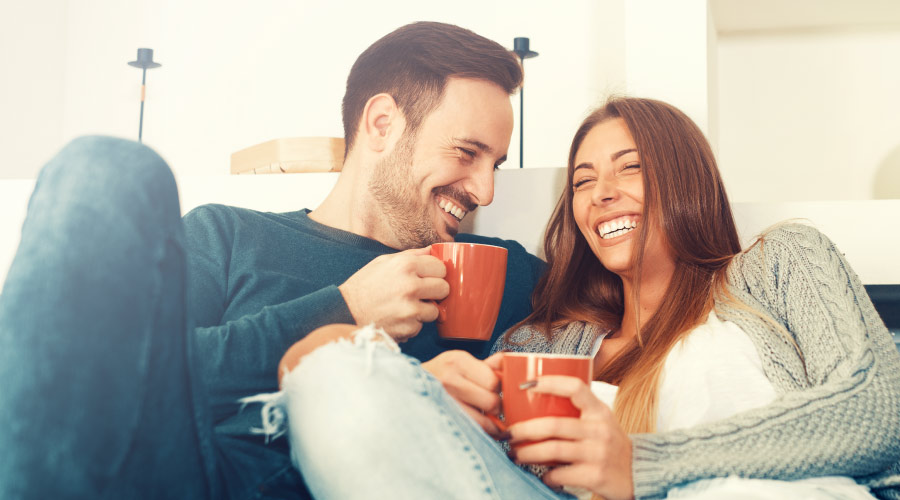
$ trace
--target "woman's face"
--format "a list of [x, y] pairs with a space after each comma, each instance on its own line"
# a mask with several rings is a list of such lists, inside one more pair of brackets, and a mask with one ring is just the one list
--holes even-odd
[[[578, 227], [595, 255], [606, 268], [622, 277], [634, 278], [631, 274], [631, 261], [637, 233], [635, 229], [644, 223], [642, 217], [644, 190], [640, 161], [634, 139], [622, 118], [614, 118], [600, 123], [588, 132], [576, 153], [572, 183], [573, 195], [573, 214]], [[660, 263], [672, 263], [672, 258], [655, 224], [649, 228], [644, 257], [644, 269], [649, 269]]]

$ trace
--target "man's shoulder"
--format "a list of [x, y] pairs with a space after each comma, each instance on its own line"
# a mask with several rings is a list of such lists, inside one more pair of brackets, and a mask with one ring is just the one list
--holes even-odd
[[460, 233], [455, 238], [455, 242], [468, 243], [474, 243], [490, 245], [503, 247], [512, 252], [519, 252], [530, 255], [521, 244], [514, 240], [507, 240], [499, 238], [485, 236], [469, 233]]
[[529, 265], [542, 270], [545, 265], [544, 261], [529, 252], [517, 241], [479, 235], [468, 233], [461, 233], [456, 236], [455, 241], [463, 243], [477, 243], [502, 247], [507, 249], [509, 253], [508, 261], [512, 266], [516, 262], [525, 262]]
[[220, 204], [206, 204], [195, 207], [183, 216], [186, 223], [190, 223], [217, 220], [217, 221], [256, 219], [263, 219], [286, 218], [296, 219], [306, 214], [307, 210], [302, 210], [293, 212], [277, 213], [259, 211], [247, 208]]
[[205, 230], [214, 229], [218, 231], [231, 232], [240, 228], [258, 231], [266, 231], [268, 227], [279, 228], [286, 224], [296, 227], [302, 226], [307, 218], [307, 210], [279, 213], [259, 211], [247, 208], [218, 204], [207, 204], [196, 207], [183, 216], [183, 221], [186, 229], [189, 233], [195, 230]]

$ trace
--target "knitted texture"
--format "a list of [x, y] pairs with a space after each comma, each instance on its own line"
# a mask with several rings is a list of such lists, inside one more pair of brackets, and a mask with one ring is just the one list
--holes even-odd
[[[671, 432], [633, 435], [633, 475], [636, 498], [662, 498], [671, 487], [702, 479], [727, 476], [787, 480], [828, 475], [851, 476], [881, 499], [900, 499], [900, 354], [855, 273], [831, 241], [816, 229], [804, 225], [786, 224], [766, 234], [764, 240], [734, 259], [728, 270], [729, 291], [745, 308], [728, 301], [716, 301], [716, 310], [721, 319], [732, 321], [744, 330], [759, 352], [765, 373], [780, 396], [771, 404], [713, 423]], [[499, 342], [494, 350], [562, 352], [588, 354], [599, 327], [573, 322], [553, 332], [552, 343], [531, 326], [521, 328]]]

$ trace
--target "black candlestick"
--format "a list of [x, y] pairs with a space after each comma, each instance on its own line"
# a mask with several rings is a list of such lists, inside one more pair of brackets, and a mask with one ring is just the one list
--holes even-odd
[[140, 108], [139, 131], [139, 142], [142, 142], [142, 126], [144, 107], [146, 79], [146, 73], [148, 69], [158, 68], [162, 65], [153, 61], [153, 50], [148, 48], [139, 48], [137, 54], [137, 60], [128, 62], [128, 65], [135, 67], [142, 68], [141, 106]]
[[[538, 53], [530, 50], [529, 45], [529, 38], [523, 37], [516, 37], [514, 40], [514, 52], [518, 55], [524, 72], [524, 59], [535, 57]], [[524, 144], [524, 81], [521, 89], [520, 87], [520, 168], [523, 168], [524, 162], [523, 158]]]

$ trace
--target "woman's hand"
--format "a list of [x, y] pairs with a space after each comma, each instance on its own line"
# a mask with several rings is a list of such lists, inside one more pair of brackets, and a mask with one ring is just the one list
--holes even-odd
[[500, 354], [496, 354], [483, 361], [464, 351], [455, 350], [443, 352], [431, 360], [422, 364], [424, 368], [441, 381], [445, 389], [462, 407], [490, 436], [499, 439], [503, 434], [487, 415], [498, 415], [500, 407], [499, 388], [500, 382], [495, 370], [499, 372]]
[[577, 378], [565, 376], [545, 376], [537, 379], [537, 384], [532, 391], [570, 398], [574, 406], [581, 410], [581, 418], [546, 417], [521, 422], [510, 427], [510, 445], [532, 441], [542, 441], [516, 448], [512, 458], [517, 462], [530, 464], [555, 463], [563, 464], [552, 469], [543, 476], [543, 481], [550, 487], [575, 486], [585, 488], [610, 500], [633, 499], [632, 458], [632, 444], [627, 434], [621, 429], [610, 408], [594, 396], [587, 384]]

